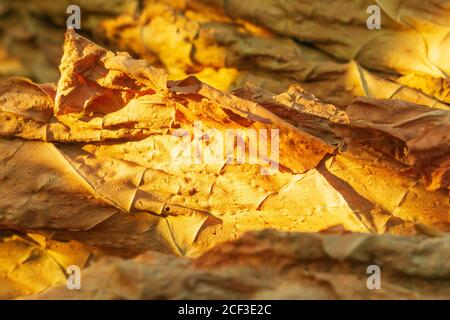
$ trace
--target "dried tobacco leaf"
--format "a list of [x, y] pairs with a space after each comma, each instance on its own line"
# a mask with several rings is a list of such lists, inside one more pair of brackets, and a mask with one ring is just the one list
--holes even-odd
[[[164, 66], [173, 80], [193, 75], [205, 82], [223, 90], [239, 88], [248, 82], [278, 93], [285, 92], [290, 84], [299, 83], [322, 100], [341, 106], [347, 105], [355, 95], [381, 99], [398, 99], [448, 110], [447, 89], [449, 85], [445, 63], [448, 44], [448, 8], [439, 1], [432, 2], [432, 10], [425, 9], [419, 0], [403, 4], [399, 1], [378, 3], [382, 10], [382, 30], [368, 30], [366, 26], [367, 7], [373, 3], [363, 0], [350, 3], [341, 0], [330, 6], [326, 0], [312, 3], [302, 1], [281, 3], [277, 0], [269, 1], [264, 7], [252, 0], [245, 5], [238, 1], [227, 2], [204, 0], [174, 1], [149, 0], [138, 4], [138, 1], [115, 1], [113, 6], [104, 4], [101, 11], [96, 8], [105, 0], [92, 1], [77, 1], [83, 12], [83, 30], [107, 41], [152, 63]], [[65, 28], [65, 21], [60, 15], [68, 5], [66, 0], [55, 5], [52, 0], [42, 0], [29, 7], [21, 1], [6, 0], [8, 14], [4, 27], [0, 26], [8, 50], [26, 66], [26, 70], [18, 73], [44, 81], [56, 81], [55, 73], [59, 58], [59, 47], [62, 41], [61, 33]], [[222, 13], [213, 12], [212, 7], [222, 8]], [[23, 20], [32, 22], [24, 27]], [[399, 78], [394, 72], [406, 75]], [[46, 21], [48, 16], [52, 20], [51, 24]], [[314, 15], [310, 12], [321, 12]]]
[[[61, 68], [62, 76], [55, 93], [50, 91], [51, 86], [39, 86], [17, 78], [14, 90], [6, 84], [2, 88], [4, 105], [2, 113], [13, 124], [1, 132], [3, 136], [20, 138], [13, 140], [2, 139], [3, 151], [2, 173], [3, 177], [0, 223], [3, 227], [45, 231], [51, 228], [54, 239], [74, 239], [107, 249], [117, 249], [136, 253], [152, 249], [184, 255], [198, 255], [217, 243], [238, 237], [247, 231], [271, 227], [292, 231], [316, 231], [341, 224], [348, 230], [370, 232], [417, 233], [416, 223], [420, 222], [432, 230], [449, 231], [448, 198], [443, 188], [448, 188], [445, 164], [449, 156], [445, 146], [446, 137], [439, 133], [448, 123], [444, 121], [447, 111], [439, 111], [411, 104], [392, 103], [390, 107], [400, 111], [396, 118], [403, 120], [401, 110], [408, 117], [421, 115], [420, 122], [437, 113], [443, 116], [429, 118], [426, 132], [396, 125], [394, 129], [377, 127], [376, 117], [384, 102], [375, 101], [372, 113], [358, 113], [359, 107], [367, 107], [368, 101], [357, 101], [344, 111], [323, 102], [299, 90], [277, 96], [267, 92], [252, 100], [259, 89], [251, 89], [232, 95], [212, 88], [191, 77], [181, 81], [166, 81], [163, 72], [123, 54], [116, 55], [69, 31], [67, 35]], [[280, 130], [280, 171], [270, 175], [259, 174], [268, 163], [242, 164], [226, 161], [195, 164], [179, 155], [179, 139], [174, 134], [177, 129], [192, 133], [196, 121], [202, 121], [204, 130], [215, 128], [223, 133], [228, 129]], [[441, 165], [434, 172], [420, 163], [431, 161], [431, 154], [413, 161], [399, 157], [377, 140], [364, 139], [361, 115], [365, 117], [369, 136], [377, 132], [392, 140], [406, 140], [399, 148], [410, 147], [412, 156], [418, 152], [410, 142], [428, 136], [437, 141], [427, 145], [436, 149], [431, 165]], [[356, 153], [368, 153], [359, 162], [372, 173], [369, 177], [378, 183], [368, 183], [362, 188], [351, 181], [362, 181], [352, 165], [343, 172], [335, 170], [334, 164], [352, 160]], [[401, 187], [392, 204], [383, 194], [382, 187], [387, 176]], [[436, 178], [432, 183], [434, 191], [426, 191], [421, 175]], [[48, 101], [53, 103], [53, 117], [48, 118]], [[322, 164], [329, 156], [333, 157], [332, 166]], [[338, 144], [351, 151], [334, 151]], [[423, 195], [405, 204], [402, 199]], [[29, 101], [42, 101], [46, 103], [30, 106]], [[13, 100], [16, 109], [8, 107]], [[205, 148], [208, 141], [200, 139]], [[389, 227], [394, 219], [396, 227]], [[20, 94], [12, 95], [21, 88]]]
[[[0, 298], [11, 298], [35, 293], [64, 282], [64, 268], [73, 263], [82, 267], [94, 251], [127, 258], [150, 250], [197, 258], [192, 261], [149, 252], [131, 260], [109, 257], [85, 272], [89, 283], [86, 291], [68, 292], [60, 287], [38, 296], [42, 298], [439, 298], [449, 297], [447, 263], [449, 220], [450, 151], [448, 90], [448, 6], [437, 0], [432, 10], [425, 10], [419, 1], [377, 1], [383, 11], [383, 30], [368, 31], [365, 25], [367, 1], [285, 2], [270, 0], [263, 6], [254, 1], [169, 0], [159, 1], [79, 1], [84, 16], [83, 31], [146, 60], [134, 60], [129, 53], [114, 53], [70, 31], [66, 33], [59, 75], [56, 69], [61, 57], [60, 47], [68, 2], [44, 0], [34, 3], [6, 0], [0, 6], [0, 75], [24, 75], [43, 82], [60, 81], [56, 84], [36, 84], [23, 77], [0, 82], [0, 228], [12, 231], [1, 231]], [[253, 163], [240, 164], [237, 160], [193, 163], [179, 139], [187, 136], [195, 154], [196, 142], [205, 151], [216, 141], [212, 129], [226, 136], [228, 130], [251, 132], [235, 139], [250, 144], [255, 132], [279, 132], [279, 157], [271, 153]], [[379, 262], [388, 275], [382, 291], [369, 292], [359, 274], [365, 275], [366, 265]], [[260, 233], [226, 244], [219, 243], [239, 238], [248, 231], [267, 229], [332, 233], [339, 235]], [[437, 238], [355, 235], [350, 232], [407, 234], [424, 234]], [[198, 141], [195, 134], [200, 122], [204, 133]], [[98, 292], [106, 283], [111, 290]], [[192, 290], [185, 290], [188, 278]], [[129, 280], [126, 287], [118, 278]]]
[[402, 74], [414, 72], [424, 73], [439, 78], [448, 78], [450, 71], [448, 64], [450, 39], [448, 33], [450, 26], [450, 10], [445, 0], [434, 0], [425, 3], [419, 0], [404, 1], [400, 0], [383, 0], [375, 2], [382, 9], [383, 27], [379, 30], [370, 30], [366, 25], [368, 6], [375, 4], [370, 0], [344, 1], [334, 1], [331, 5], [330, 1], [322, 0], [312, 2], [271, 0], [266, 1], [263, 7], [258, 1], [216, 0], [196, 0], [187, 2], [195, 6], [196, 2], [215, 7], [232, 19], [243, 19], [268, 28], [278, 33], [309, 43], [335, 57], [342, 60], [350, 60], [354, 59], [367, 68], [384, 71], [395, 71]]
[[[388, 78], [369, 72], [358, 64], [358, 56], [344, 58], [350, 63], [342, 63], [342, 56], [339, 61], [323, 53], [283, 35], [275, 34], [245, 25], [238, 25], [242, 20], [232, 23], [223, 17], [211, 16], [210, 7], [197, 6], [199, 1], [188, 1], [188, 7], [180, 7], [170, 2], [148, 1], [138, 20], [126, 15], [101, 23], [106, 37], [113, 40], [121, 47], [136, 52], [141, 56], [146, 56], [150, 52], [157, 55], [168, 71], [171, 77], [181, 77], [187, 74], [194, 74], [204, 81], [221, 89], [237, 88], [248, 82], [258, 85], [275, 92], [284, 92], [290, 84], [300, 83], [321, 99], [342, 106], [348, 104], [354, 96], [363, 96], [382, 99], [400, 99], [429, 106], [448, 109], [448, 105], [438, 101], [446, 98], [437, 91], [447, 85], [448, 81], [442, 78], [433, 91], [403, 78], [400, 82], [403, 86]], [[252, 1], [244, 11], [257, 5], [259, 10], [270, 11], [272, 6], [281, 7], [272, 2], [262, 8]], [[389, 51], [384, 54], [393, 61], [388, 64], [396, 66], [401, 62], [393, 56], [401, 53]], [[371, 56], [369, 69], [378, 70], [383, 69]], [[362, 20], [360, 28], [364, 34], [372, 31], [366, 29], [365, 22], [366, 17], [358, 17]], [[413, 88], [423, 90], [428, 94], [437, 98], [437, 100], [408, 87], [410, 82]], [[225, 4], [239, 9], [234, 13], [239, 14], [240, 3]], [[308, 13], [310, 4], [297, 4]], [[329, 34], [320, 28], [315, 28], [314, 33], [323, 32], [324, 38]], [[323, 3], [314, 3], [320, 8], [329, 6]], [[331, 23], [333, 37], [337, 31]], [[270, 14], [264, 13], [263, 16], [270, 20]], [[352, 29], [347, 23], [341, 28]], [[335, 7], [346, 8], [339, 2]], [[436, 79], [431, 77], [426, 83], [430, 83]], [[366, 36], [361, 41], [374, 38]], [[270, 24], [270, 28], [276, 28], [276, 24]], [[354, 40], [348, 45], [356, 45]], [[306, 26], [300, 30], [309, 30]], [[310, 41], [301, 37], [302, 41]], [[213, 67], [217, 72], [210, 71]], [[337, 46], [341, 43], [335, 40]], [[329, 50], [335, 52], [334, 47]], [[276, 21], [287, 21], [283, 19]]]
[[42, 291], [48, 287], [65, 283], [65, 271], [68, 266], [73, 265], [84, 267], [93, 250], [84, 244], [73, 241], [65, 243], [49, 240], [42, 236], [37, 234], [22, 234], [15, 232], [0, 231], [0, 299], [8, 299], [31, 294]]
[[[258, 233], [251, 233], [236, 241], [222, 244], [194, 260], [189, 260], [152, 252], [146, 253], [131, 260], [124, 260], [117, 258], [103, 258], [96, 264], [85, 270], [82, 276], [86, 285], [80, 290], [67, 290], [63, 287], [56, 287], [30, 298], [37, 299], [243, 299], [447, 299], [450, 295], [449, 236], [431, 238], [382, 236], [355, 234], [338, 235], [318, 234], [289, 234], [269, 231]], [[367, 265], [378, 264], [383, 269], [383, 284], [380, 290], [367, 289]]]

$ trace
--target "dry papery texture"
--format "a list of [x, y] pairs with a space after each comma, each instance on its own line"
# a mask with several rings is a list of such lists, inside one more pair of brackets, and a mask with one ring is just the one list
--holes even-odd
[[61, 242], [52, 240], [41, 235], [29, 233], [27, 234], [16, 231], [0, 231], [0, 299], [10, 299], [28, 295], [45, 290], [50, 286], [57, 285], [66, 282], [66, 269], [72, 265], [76, 265], [82, 268], [98, 258], [101, 250], [96, 249], [75, 241]]
[[[422, 1], [380, 0], [331, 1], [238, 0], [165, 0], [127, 1], [123, 0], [69, 1], [40, 0], [33, 3], [22, 0], [6, 0], [0, 13], [3, 17], [0, 27], [6, 52], [20, 61], [2, 60], [0, 55], [0, 74], [24, 75], [43, 82], [56, 81], [62, 31], [65, 27], [67, 5], [78, 4], [82, 12], [82, 31], [117, 48], [165, 68], [170, 79], [181, 79], [189, 75], [195, 75], [204, 82], [222, 90], [232, 90], [248, 83], [259, 86], [276, 93], [282, 93], [292, 84], [298, 83], [323, 101], [342, 107], [348, 105], [355, 96], [382, 99], [399, 99], [441, 109], [449, 109], [450, 98], [449, 67], [450, 55], [450, 6], [447, 0]], [[368, 7], [376, 3], [381, 9], [381, 30], [369, 30], [366, 25]], [[22, 63], [22, 70], [16, 65]]]
[[[135, 60], [126, 53], [113, 53], [78, 35], [72, 30], [65, 35], [64, 51], [60, 67], [61, 76], [57, 84], [36, 84], [25, 78], [14, 78], [1, 82], [0, 90], [0, 228], [7, 230], [2, 244], [21, 248], [5, 252], [11, 261], [1, 260], [1, 296], [8, 297], [26, 295], [61, 282], [62, 278], [50, 269], [65, 266], [62, 261], [81, 261], [86, 265], [103, 255], [130, 257], [150, 250], [195, 258], [222, 242], [240, 238], [245, 232], [273, 228], [285, 231], [315, 232], [335, 228], [355, 232], [442, 237], [449, 232], [449, 210], [450, 112], [402, 101], [358, 98], [343, 109], [322, 102], [296, 84], [280, 95], [254, 86], [246, 86], [232, 93], [220, 91], [192, 77], [177, 81], [168, 80], [165, 70], [155, 68], [143, 60]], [[193, 164], [192, 158], [183, 157], [179, 134], [180, 130], [188, 134], [190, 145], [197, 143], [206, 151], [217, 135], [206, 135], [194, 141], [195, 121], [201, 121], [203, 132], [213, 128], [224, 135], [229, 129], [257, 132], [279, 130], [279, 160], [272, 152], [252, 163], [239, 164], [234, 157]], [[37, 234], [51, 243], [59, 243], [66, 248], [67, 256], [54, 257], [46, 242], [34, 240]], [[25, 286], [38, 273], [46, 274], [42, 286], [30, 287]], [[35, 261], [35, 254], [40, 257], [38, 266], [27, 269], [26, 264]], [[392, 246], [396, 243], [422, 241], [417, 238], [406, 240], [392, 240]], [[248, 146], [252, 136], [245, 134], [240, 137]], [[440, 256], [431, 246], [426, 254]], [[270, 169], [269, 163], [278, 163], [279, 170]], [[380, 241], [390, 242], [393, 237], [382, 237]], [[21, 275], [16, 272], [23, 268], [29, 271]], [[190, 263], [168, 257], [177, 263]]]
[[[398, 237], [387, 235], [342, 234], [338, 235], [302, 233], [290, 234], [272, 231], [247, 234], [237, 241], [222, 244], [198, 258], [192, 260], [154, 252], [148, 252], [129, 260], [112, 257], [104, 258], [82, 273], [83, 287], [79, 290], [69, 290], [64, 286], [52, 288], [40, 294], [31, 296], [32, 299], [448, 299], [450, 295], [450, 237], [424, 238]], [[382, 275], [381, 289], [371, 290], [367, 287], [367, 267], [374, 264], [380, 266]]]

